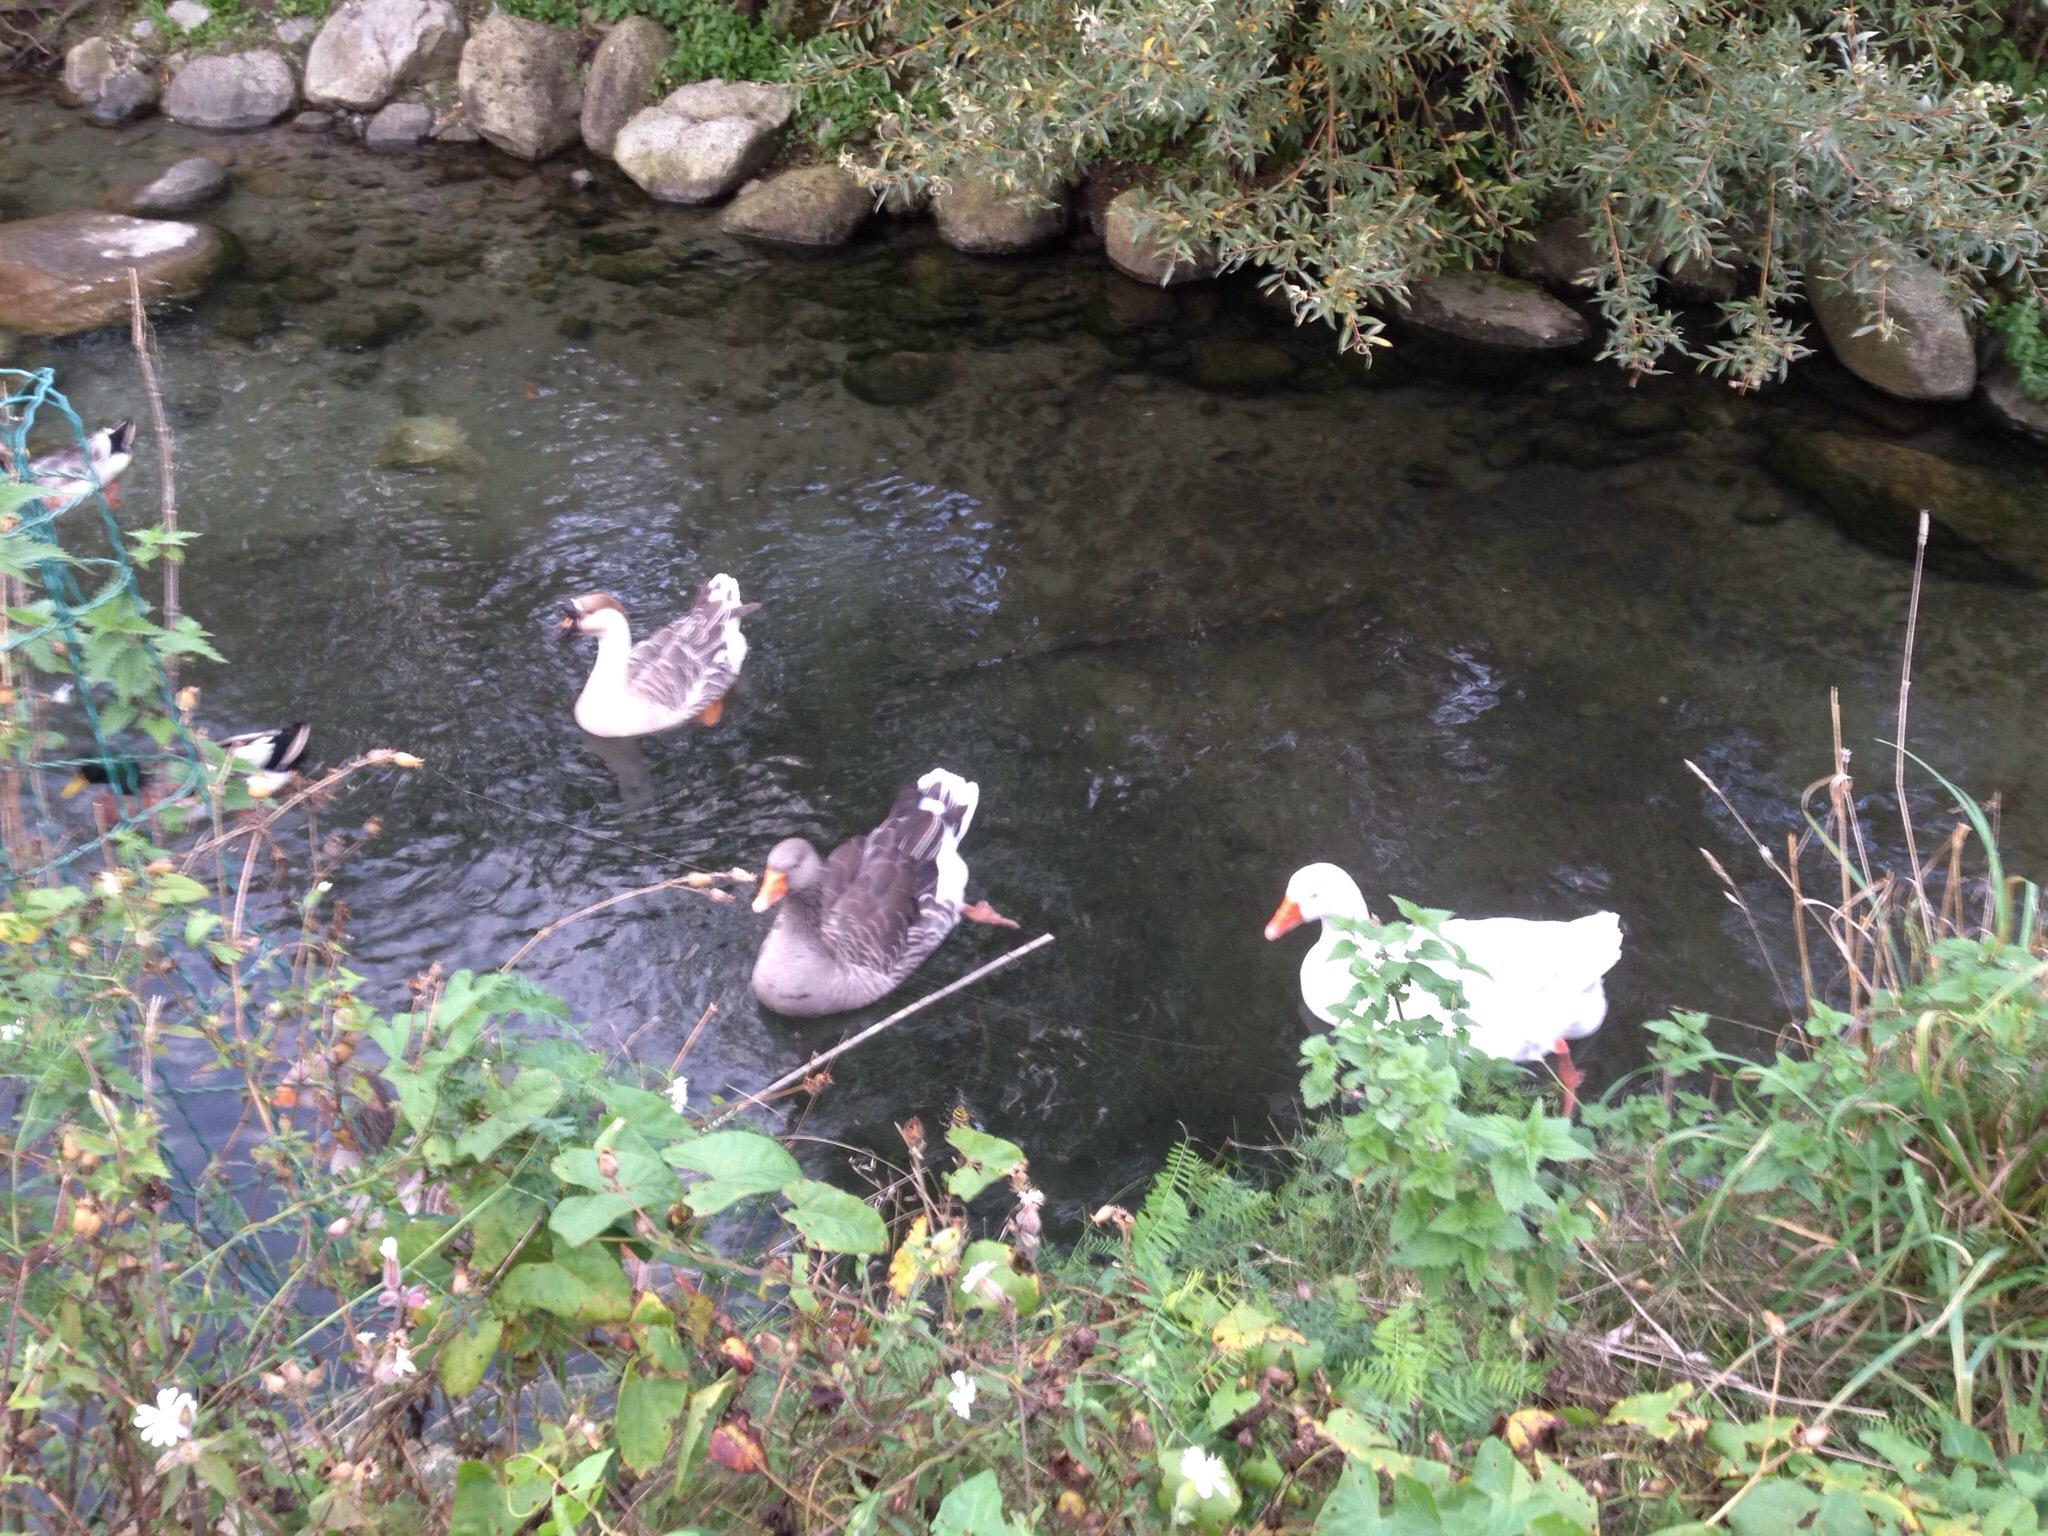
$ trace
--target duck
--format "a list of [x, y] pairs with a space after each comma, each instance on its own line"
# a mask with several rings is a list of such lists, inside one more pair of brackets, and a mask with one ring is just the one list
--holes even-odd
[[572, 599], [556, 628], [563, 639], [579, 633], [598, 638], [598, 655], [574, 707], [575, 722], [593, 737], [626, 738], [658, 733], [691, 721], [712, 727], [722, 718], [725, 695], [738, 676], [749, 649], [739, 621], [758, 610], [761, 604], [743, 602], [736, 579], [721, 572], [702, 585], [689, 612], [634, 645], [627, 613], [617, 598], [607, 593], [590, 593]]
[[119, 493], [116, 483], [132, 462], [135, 422], [123, 418], [90, 434], [83, 450], [75, 446], [31, 459], [28, 479], [71, 501], [89, 494], [97, 487], [111, 506], [119, 506]]
[[[221, 738], [218, 743], [233, 768], [242, 774], [250, 796], [265, 799], [291, 783], [305, 758], [311, 733], [308, 722], [295, 722], [280, 728], [249, 731]], [[67, 799], [94, 785], [101, 786], [116, 795], [148, 797], [156, 778], [156, 764], [128, 754], [107, 754], [79, 765], [59, 793]]]
[[[1508, 918], [1446, 920], [1441, 926], [1442, 939], [1462, 950], [1469, 965], [1463, 976], [1471, 1048], [1498, 1059], [1533, 1064], [1555, 1054], [1568, 1116], [1574, 1110], [1582, 1076], [1570, 1056], [1570, 1042], [1599, 1030], [1607, 1014], [1604, 978], [1621, 959], [1623, 934], [1617, 913], [1603, 911], [1567, 921]], [[1373, 965], [1384, 953], [1367, 939], [1332, 926], [1326, 918], [1374, 921], [1355, 879], [1333, 863], [1313, 863], [1296, 871], [1264, 931], [1270, 942], [1306, 923], [1322, 923], [1320, 935], [1303, 961], [1300, 974], [1303, 1004], [1326, 1024], [1335, 1024], [1355, 985], [1354, 964]], [[1399, 1001], [1404, 1017], [1448, 1021], [1447, 1013], [1430, 993], [1411, 986]], [[1337, 955], [1339, 945], [1356, 945], [1357, 955]]]
[[901, 787], [887, 816], [874, 831], [841, 843], [826, 860], [806, 838], [786, 838], [769, 852], [752, 910], [760, 914], [781, 907], [756, 959], [750, 983], [757, 1000], [778, 1013], [800, 1017], [822, 1016], [863, 1007], [894, 991], [963, 920], [1003, 927], [1018, 926], [984, 901], [966, 903], [968, 866], [958, 851], [978, 807], [979, 785], [941, 767]]

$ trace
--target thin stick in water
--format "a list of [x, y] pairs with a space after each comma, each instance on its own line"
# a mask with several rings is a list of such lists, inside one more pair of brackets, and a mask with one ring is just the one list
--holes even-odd
[[[153, 429], [157, 439], [162, 531], [173, 536], [177, 531], [174, 457], [175, 446], [162, 398], [155, 362], [154, 342], [143, 302], [138, 269], [128, 268], [131, 317], [131, 340], [150, 406]], [[181, 611], [179, 584], [179, 553], [175, 545], [166, 549], [163, 556], [163, 605], [165, 626], [175, 626]], [[166, 671], [175, 671], [176, 656], [164, 656]]]
[[1926, 552], [1931, 522], [1929, 510], [1920, 510], [1907, 627], [1898, 694], [1895, 749], [1895, 790], [1921, 923], [1930, 946], [1934, 936], [1917, 849], [1915, 831], [1906, 793], [1907, 726], [1911, 675]]
[[898, 1023], [1053, 942], [1054, 934], [1045, 933], [879, 1021], [813, 1058], [769, 1085], [729, 1107], [707, 1125], [706, 1129], [714, 1129], [728, 1122], [748, 1107], [764, 1102], [791, 1085], [799, 1082], [842, 1054]]

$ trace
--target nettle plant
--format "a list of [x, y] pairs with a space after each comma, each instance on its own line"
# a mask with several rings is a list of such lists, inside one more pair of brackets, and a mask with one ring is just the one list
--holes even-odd
[[[1437, 1293], [1454, 1279], [1475, 1293], [1496, 1295], [1541, 1326], [1553, 1321], [1561, 1279], [1572, 1263], [1576, 1245], [1593, 1230], [1565, 1169], [1594, 1155], [1590, 1136], [1527, 1095], [1527, 1074], [1468, 1049], [1462, 976], [1471, 970], [1463, 952], [1440, 935], [1448, 914], [1396, 899], [1400, 919], [1385, 924], [1328, 918], [1350, 936], [1335, 953], [1352, 960], [1355, 984], [1338, 1023], [1304, 1043], [1302, 1097], [1309, 1109], [1336, 1106], [1346, 1172], [1361, 1190], [1389, 1196], [1392, 1257]], [[1417, 991], [1431, 997], [1452, 1023], [1405, 1017], [1401, 1000]]]
[[[1256, 271], [1304, 319], [1332, 324], [1346, 347], [1373, 347], [1416, 279], [1492, 263], [1548, 213], [1574, 217], [1590, 251], [1583, 280], [1608, 322], [1604, 356], [1639, 374], [1685, 358], [1746, 389], [1774, 380], [1806, 350], [1793, 306], [1806, 283], [1841, 279], [1883, 324], [1886, 271], [1905, 257], [1927, 258], [1963, 290], [1995, 275], [2033, 293], [2042, 274], [2048, 183], [2048, 122], [2033, 99], [1959, 73], [1967, 43], [2004, 11], [1986, 0], [1886, 0], [1839, 10], [1790, 0], [1512, 0], [1398, 6], [1190, 0], [1015, 0], [966, 12], [935, 0], [861, 0], [838, 33], [840, 54], [810, 70], [875, 69], [928, 82], [931, 102], [902, 108], [869, 173], [882, 185], [981, 175], [1033, 197], [1133, 142], [1170, 141], [1150, 179], [1149, 232], [1165, 250]], [[1732, 271], [1737, 292], [1719, 305], [1718, 335], [1690, 337], [1658, 284], [1668, 263]]]

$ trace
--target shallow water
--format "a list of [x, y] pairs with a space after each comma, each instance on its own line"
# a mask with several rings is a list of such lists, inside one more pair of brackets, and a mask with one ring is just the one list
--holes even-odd
[[[1854, 542], [1760, 466], [1770, 435], [1799, 422], [1886, 430], [2044, 482], [2040, 465], [1951, 413], [1912, 414], [1861, 401], [1828, 365], [1761, 401], [1683, 378], [1632, 391], [1591, 365], [1484, 388], [1386, 364], [1367, 376], [1236, 289], [1165, 295], [1134, 286], [1082, 253], [1004, 264], [954, 256], [920, 227], [887, 229], [828, 260], [775, 256], [719, 235], [715, 215], [652, 207], [607, 171], [583, 193], [562, 161], [532, 170], [478, 149], [389, 158], [283, 131], [219, 140], [160, 122], [106, 133], [17, 90], [0, 186], [5, 217], [87, 205], [205, 142], [234, 149], [238, 189], [210, 216], [243, 238], [248, 269], [161, 330], [185, 521], [201, 530], [184, 591], [235, 667], [200, 669], [206, 716], [221, 727], [309, 716], [326, 761], [377, 743], [414, 750], [430, 765], [351, 801], [387, 829], [339, 883], [380, 997], [424, 964], [493, 966], [547, 920], [690, 863], [749, 866], [791, 832], [825, 843], [872, 825], [900, 781], [940, 762], [981, 781], [970, 887], [1022, 921], [1023, 936], [964, 927], [897, 1002], [1050, 929], [1055, 946], [842, 1059], [808, 1130], [883, 1145], [891, 1118], [943, 1119], [955, 1100], [1025, 1147], [1061, 1205], [1109, 1198], [1176, 1136], [1263, 1138], [1296, 1079], [1298, 938], [1267, 946], [1259, 931], [1293, 867], [1323, 857], [1351, 867], [1375, 902], [1390, 891], [1472, 915], [1620, 911], [1629, 931], [1608, 1029], [1581, 1053], [1596, 1086], [1640, 1059], [1639, 1020], [1683, 1006], [1769, 1027], [1782, 1016], [1748, 933], [1695, 852], [1713, 849], [1771, 915], [1783, 912], [1731, 822], [1683, 766], [1696, 760], [1767, 837], [1795, 828], [1798, 791], [1827, 771], [1831, 684], [1867, 790], [1885, 781], [1909, 566]], [[719, 1009], [688, 1065], [698, 1095], [757, 1087], [881, 1012], [802, 1025], [757, 1012], [745, 980], [765, 919], [677, 892], [610, 910], [540, 945], [526, 965], [606, 1038], [664, 1065], [708, 1004]], [[1999, 791], [2020, 868], [2048, 845], [2040, 728], [2042, 593], [1933, 576], [1924, 601], [1912, 724], [1918, 749], [1979, 794]], [[762, 602], [744, 682], [717, 728], [596, 752], [568, 718], [589, 651], [554, 645], [548, 626], [569, 594], [608, 588], [645, 624], [667, 619], [718, 569]], [[21, 347], [90, 415], [144, 414], [123, 335]], [[373, 460], [392, 423], [414, 412], [455, 416], [485, 461], [478, 477], [386, 473]], [[938, 393], [918, 405], [875, 406], [849, 392], [847, 364], [901, 348], [936, 358]], [[388, 346], [355, 353], [322, 340], [354, 315], [406, 301], [422, 313]], [[127, 518], [155, 515], [149, 450], [127, 479]]]

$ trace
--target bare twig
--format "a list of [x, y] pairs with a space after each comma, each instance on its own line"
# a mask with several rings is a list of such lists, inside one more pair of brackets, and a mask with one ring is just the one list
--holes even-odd
[[730, 1106], [706, 1126], [707, 1130], [723, 1125], [751, 1106], [764, 1102], [789, 1086], [799, 1082], [842, 1054], [898, 1023], [1053, 942], [1054, 935], [1045, 933], [879, 1021], [813, 1058], [762, 1089]]
[[499, 969], [508, 972], [536, 946], [558, 931], [583, 919], [630, 900], [672, 889], [693, 889], [714, 902], [730, 902], [730, 892], [713, 888], [713, 881], [719, 878], [738, 878], [740, 871], [723, 876], [694, 872], [615, 894], [548, 923], [534, 933]]
[[[154, 337], [146, 315], [137, 268], [129, 267], [131, 341], [150, 406], [153, 429], [157, 438], [162, 530], [167, 536], [177, 533], [174, 442], [162, 398], [155, 361]], [[179, 552], [174, 544], [166, 548], [162, 555], [164, 620], [167, 627], [175, 625], [181, 613], [179, 585]], [[163, 659], [167, 673], [175, 675], [177, 656], [167, 654]]]
[[1895, 751], [1895, 789], [1920, 917], [1927, 940], [1931, 946], [1934, 936], [1918, 854], [1912, 817], [1906, 794], [1907, 724], [1912, 665], [1930, 524], [1930, 513], [1922, 508], [1919, 518], [1907, 627], [1898, 694]]

